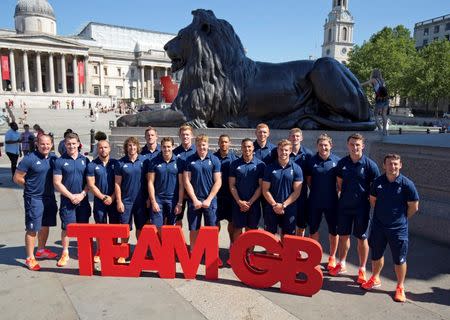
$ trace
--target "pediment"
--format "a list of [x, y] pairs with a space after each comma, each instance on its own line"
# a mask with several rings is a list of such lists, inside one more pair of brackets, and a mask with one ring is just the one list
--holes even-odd
[[8, 42], [24, 44], [29, 44], [30, 46], [37, 45], [41, 46], [58, 47], [72, 48], [77, 49], [81, 49], [85, 48], [88, 51], [89, 47], [73, 39], [63, 37], [48, 35], [6, 35], [4, 36], [0, 36], [0, 42]]

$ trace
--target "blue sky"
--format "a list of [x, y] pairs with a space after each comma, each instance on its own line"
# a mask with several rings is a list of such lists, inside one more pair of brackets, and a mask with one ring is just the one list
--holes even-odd
[[[49, 3], [53, 6], [57, 18], [58, 34], [69, 35], [81, 30], [82, 26], [91, 21], [174, 33], [191, 22], [192, 18], [190, 13], [193, 9], [202, 8], [214, 10], [216, 16], [230, 22], [239, 36], [250, 57], [256, 60], [274, 62], [302, 59], [306, 59], [310, 55], [318, 58], [321, 54], [321, 47], [323, 40], [323, 24], [331, 8], [332, 0], [280, 0], [276, 1], [262, 0], [255, 1], [247, 0], [156, 0], [50, 0]], [[375, 0], [349, 0], [349, 9], [355, 20], [354, 40], [356, 44], [360, 44], [385, 26], [404, 25], [412, 31], [416, 22], [450, 14], [450, 0]], [[17, 0], [0, 0], [0, 28], [14, 28], [14, 10]]]

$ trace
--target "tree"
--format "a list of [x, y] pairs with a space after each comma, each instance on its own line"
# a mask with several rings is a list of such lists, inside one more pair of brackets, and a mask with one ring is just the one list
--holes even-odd
[[445, 40], [434, 41], [419, 50], [418, 57], [411, 66], [409, 72], [411, 81], [408, 87], [408, 95], [417, 100], [424, 101], [427, 106], [427, 112], [430, 102], [433, 106], [436, 118], [439, 114], [439, 100], [450, 99], [450, 42]]
[[415, 49], [413, 40], [408, 29], [401, 25], [394, 28], [386, 27], [377, 33], [371, 36], [370, 40], [361, 46], [356, 45], [349, 55], [349, 60], [348, 67], [357, 77], [361, 81], [367, 80], [370, 76], [371, 71], [375, 68], [380, 69], [385, 80], [391, 96], [399, 95], [407, 97], [409, 77], [407, 71], [411, 69], [411, 65], [417, 57], [417, 52]]

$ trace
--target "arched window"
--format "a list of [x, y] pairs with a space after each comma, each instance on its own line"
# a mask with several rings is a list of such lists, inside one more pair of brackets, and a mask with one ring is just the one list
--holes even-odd
[[40, 19], [38, 19], [37, 22], [38, 28], [38, 32], [42, 32], [42, 23]]
[[348, 31], [346, 27], [343, 27], [343, 35], [342, 37], [343, 41], [347, 41], [348, 33]]
[[332, 31], [330, 28], [328, 31], [328, 42], [331, 42], [332, 36]]
[[338, 6], [341, 6], [341, 0], [338, 0], [337, 3]]

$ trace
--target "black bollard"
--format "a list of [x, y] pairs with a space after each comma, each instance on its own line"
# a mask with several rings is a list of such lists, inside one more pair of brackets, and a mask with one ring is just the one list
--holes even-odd
[[92, 129], [90, 131], [90, 153], [92, 154], [94, 150], [95, 140], [94, 135], [95, 137], [95, 131], [96, 130]]
[[400, 126], [399, 131], [399, 135], [403, 134], [402, 133], [402, 128]]
[[426, 133], [429, 134], [430, 134], [430, 130], [431, 129], [427, 128]]

